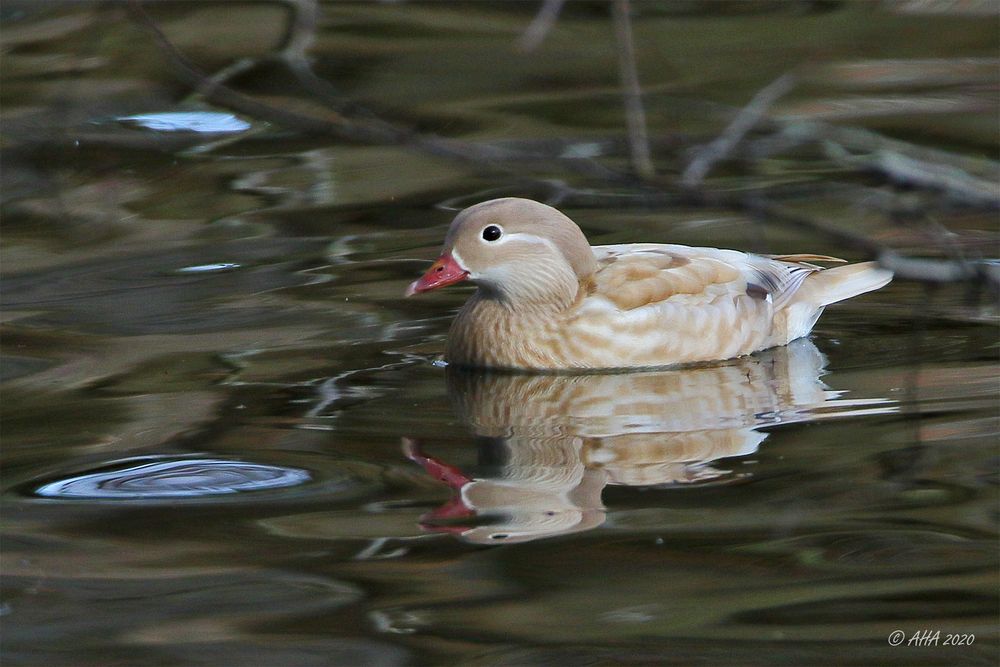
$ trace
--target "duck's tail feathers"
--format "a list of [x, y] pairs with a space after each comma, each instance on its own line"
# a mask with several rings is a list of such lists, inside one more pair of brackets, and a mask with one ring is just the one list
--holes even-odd
[[892, 271], [879, 267], [876, 262], [863, 262], [815, 272], [808, 277], [800, 291], [807, 294], [800, 294], [817, 306], [821, 307], [881, 288], [890, 282], [893, 276]]

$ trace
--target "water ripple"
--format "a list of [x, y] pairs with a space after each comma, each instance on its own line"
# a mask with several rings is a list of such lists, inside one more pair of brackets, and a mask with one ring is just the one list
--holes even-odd
[[257, 491], [301, 485], [310, 480], [310, 475], [306, 470], [220, 459], [171, 459], [111, 470], [78, 475], [44, 484], [35, 490], [36, 495], [48, 498], [122, 499], [126, 500], [200, 497]]

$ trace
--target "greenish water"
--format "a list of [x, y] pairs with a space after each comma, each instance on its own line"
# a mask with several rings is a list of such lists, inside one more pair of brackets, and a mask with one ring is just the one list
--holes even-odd
[[[159, 51], [120, 7], [105, 4], [8, 2], [3, 8], [2, 447], [3, 664], [12, 665], [777, 664], [995, 664], [997, 657], [998, 380], [995, 293], [967, 282], [931, 288], [906, 280], [827, 310], [809, 341], [706, 368], [588, 377], [459, 374], [435, 364], [462, 288], [404, 300], [404, 288], [433, 258], [455, 209], [502, 193], [555, 199], [595, 243], [655, 241], [861, 257], [825, 236], [749, 218], [738, 210], [681, 205], [544, 160], [511, 168], [443, 159], [415, 149], [314, 138], [187, 99]], [[757, 90], [793, 67], [803, 79], [774, 113], [823, 119], [978, 158], [996, 156], [997, 31], [982, 3], [659, 3], [639, 3], [634, 32], [657, 168], [675, 175], [688, 159], [684, 146], [709, 141]], [[571, 3], [539, 49], [526, 55], [516, 45], [537, 4], [332, 3], [323, 5], [310, 56], [334, 93], [406, 126], [450, 138], [592, 155], [619, 169], [627, 163], [612, 29], [603, 3]], [[910, 254], [938, 256], [937, 224], [964, 257], [998, 257], [996, 214], [919, 191], [902, 193], [927, 219], [893, 221], [878, 203], [901, 192], [883, 179], [805, 149], [757, 164], [726, 163], [708, 181], [730, 191], [774, 183], [798, 191], [781, 204]], [[163, 3], [151, 13], [168, 37], [206, 73], [280, 47], [287, 15], [279, 4]], [[328, 114], [274, 62], [261, 62], [231, 83], [281, 107]], [[890, 646], [896, 632], [941, 631], [937, 646]], [[973, 637], [971, 645], [945, 646], [946, 636]]]

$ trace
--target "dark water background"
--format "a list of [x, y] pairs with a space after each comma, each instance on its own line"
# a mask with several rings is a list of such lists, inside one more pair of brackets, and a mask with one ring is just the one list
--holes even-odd
[[[216, 107], [189, 93], [151, 37], [118, 4], [5, 2], [2, 11], [3, 204], [2, 659], [4, 665], [777, 664], [997, 664], [998, 375], [995, 294], [975, 280], [930, 287], [907, 279], [827, 311], [809, 342], [704, 369], [588, 378], [456, 375], [433, 363], [463, 289], [404, 300], [401, 292], [434, 255], [454, 209], [504, 193], [558, 200], [595, 242], [659, 241], [862, 258], [863, 253], [808, 230], [773, 225], [731, 208], [643, 200], [641, 189], [597, 179], [551, 159], [514, 167], [442, 158], [423, 150], [316, 136]], [[694, 144], [709, 141], [760, 88], [793, 67], [802, 78], [773, 114], [857, 127], [976, 160], [997, 157], [998, 13], [991, 2], [651, 2], [636, 4], [635, 41], [657, 169], [676, 176]], [[596, 157], [602, 164], [627, 167], [615, 42], [605, 3], [571, 3], [537, 51], [517, 48], [537, 3], [324, 3], [308, 53], [325, 95], [350, 102], [341, 112], [375, 116], [446, 139]], [[805, 150], [715, 170], [708, 182], [721, 191], [787, 186], [783, 205], [906, 253], [940, 256], [998, 257], [996, 209], [972, 206]], [[150, 14], [173, 44], [207, 74], [246, 60], [228, 83], [276, 107], [336, 120], [334, 111], [269, 55], [282, 46], [289, 14], [281, 3], [156, 3]], [[894, 632], [941, 631], [937, 646], [889, 646]], [[950, 633], [975, 636], [971, 646], [943, 646]], [[927, 214], [900, 220], [892, 205]]]

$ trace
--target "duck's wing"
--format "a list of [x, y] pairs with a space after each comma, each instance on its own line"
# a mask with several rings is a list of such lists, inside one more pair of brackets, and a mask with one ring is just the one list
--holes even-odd
[[610, 302], [618, 311], [630, 311], [665, 304], [696, 306], [716, 302], [722, 297], [745, 298], [771, 302], [774, 309], [780, 308], [789, 301], [808, 276], [822, 268], [808, 262], [834, 259], [813, 255], [803, 255], [767, 257], [730, 250], [663, 244], [631, 244], [594, 247], [599, 267], [594, 277], [591, 293], [593, 300]]

